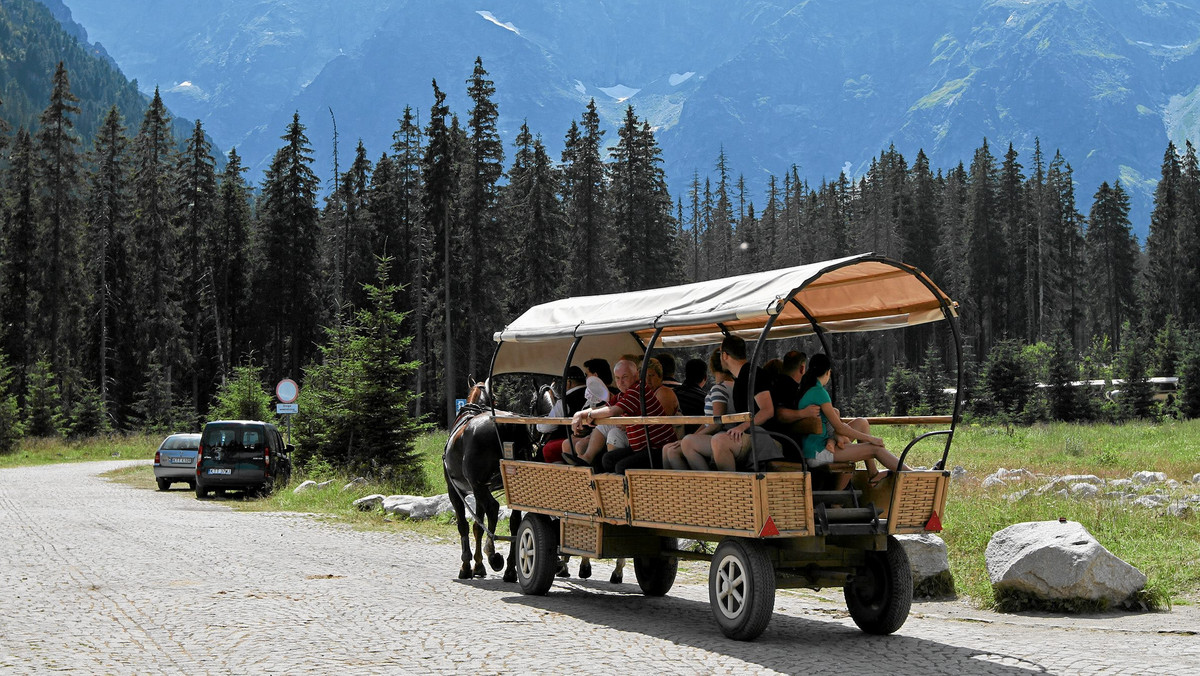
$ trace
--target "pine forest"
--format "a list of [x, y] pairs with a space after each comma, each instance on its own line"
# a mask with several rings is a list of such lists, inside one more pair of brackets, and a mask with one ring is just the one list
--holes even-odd
[[[234, 148], [218, 161], [199, 121], [180, 130], [156, 92], [138, 120], [115, 104], [102, 112], [80, 102], [65, 64], [48, 68], [44, 109], [4, 129], [0, 239], [0, 412], [8, 435], [86, 435], [104, 431], [194, 429], [215, 411], [223, 386], [248, 376], [265, 385], [290, 376], [319, 398], [355, 384], [342, 367], [353, 361], [361, 378], [374, 365], [406, 383], [393, 397], [412, 419], [445, 425], [448, 402], [488, 372], [494, 332], [532, 304], [566, 296], [619, 292], [783, 267], [871, 251], [921, 268], [959, 303], [971, 414], [1013, 421], [1120, 419], [1200, 415], [1200, 171], [1194, 146], [1166, 146], [1147, 239], [1142, 245], [1131, 232], [1128, 195], [1118, 179], [1095, 186], [1076, 186], [1069, 160], [1045, 145], [1026, 158], [988, 139], [955, 167], [931, 167], [923, 151], [910, 158], [884, 148], [864, 176], [810, 179], [796, 166], [755, 195], [721, 152], [674, 195], [668, 194], [654, 129], [629, 105], [614, 139], [606, 136], [593, 101], [565, 131], [523, 129], [508, 148], [498, 135], [495, 87], [480, 59], [467, 82], [432, 82], [428, 101], [399, 110], [391, 147], [368, 149], [361, 142], [322, 180], [299, 115], [281, 132], [279, 148], [263, 176], [249, 176]], [[834, 357], [846, 360], [836, 385], [854, 414], [945, 412], [957, 365], [945, 332], [931, 330], [835, 338]], [[1165, 402], [1152, 399], [1149, 377], [1179, 376], [1179, 393]], [[1117, 398], [1069, 383], [1089, 379], [1124, 382]], [[465, 87], [470, 109], [454, 112], [445, 103], [447, 87]], [[393, 341], [390, 355], [363, 345], [372, 328]], [[541, 132], [565, 135], [561, 157], [549, 157]]]

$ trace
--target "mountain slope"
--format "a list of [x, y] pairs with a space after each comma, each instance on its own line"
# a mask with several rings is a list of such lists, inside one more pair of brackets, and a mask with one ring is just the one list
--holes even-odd
[[628, 103], [657, 128], [673, 193], [681, 196], [695, 171], [709, 175], [723, 147], [734, 173], [745, 173], [752, 190], [760, 196], [768, 173], [782, 174], [794, 163], [809, 181], [862, 172], [891, 143], [910, 158], [923, 147], [936, 168], [967, 161], [985, 137], [1000, 155], [1011, 142], [1029, 166], [1035, 137], [1050, 155], [1059, 148], [1076, 171], [1082, 210], [1101, 181], [1123, 180], [1133, 195], [1135, 230], [1145, 235], [1154, 181], [1166, 142], [1200, 138], [1200, 0], [1133, 2], [1126, 0], [893, 0], [695, 3], [686, 1], [581, 3], [545, 0], [487, 5], [454, 0], [436, 3], [402, 0], [347, 0], [334, 6], [315, 0], [199, 0], [187, 4], [140, 0], [65, 0], [83, 25], [147, 88], [159, 83], [169, 104], [184, 115], [199, 116], [220, 144], [237, 146], [251, 167], [265, 166], [294, 110], [308, 127], [322, 177], [330, 176], [333, 108], [345, 158], [354, 139], [362, 138], [373, 158], [386, 149], [405, 104], [425, 117], [432, 100], [430, 81], [436, 78], [454, 111], [464, 118], [469, 109], [464, 83], [478, 55], [496, 83], [502, 137], [509, 143], [525, 119], [557, 155], [567, 128], [593, 96], [611, 130]]

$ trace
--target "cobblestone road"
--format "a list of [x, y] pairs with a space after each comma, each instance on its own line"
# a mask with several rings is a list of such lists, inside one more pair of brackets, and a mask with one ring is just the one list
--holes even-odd
[[1200, 673], [1200, 614], [1194, 606], [1156, 614], [1123, 614], [1086, 618], [1004, 616], [972, 610], [961, 604], [917, 604], [901, 632], [889, 637], [868, 637], [852, 626], [837, 593], [780, 593], [770, 628], [754, 643], [725, 640], [711, 619], [701, 568], [690, 569], [666, 598], [644, 599], [635, 584], [609, 585], [610, 566], [601, 561], [592, 580], [557, 582], [547, 597], [527, 597], [497, 578], [459, 582], [457, 546], [402, 533], [358, 532], [301, 515], [237, 512], [219, 500], [200, 502], [180, 487], [165, 494], [104, 481], [95, 475], [124, 464], [111, 462], [0, 470], [0, 673], [165, 673], [762, 673], [913, 674], [1030, 673]]

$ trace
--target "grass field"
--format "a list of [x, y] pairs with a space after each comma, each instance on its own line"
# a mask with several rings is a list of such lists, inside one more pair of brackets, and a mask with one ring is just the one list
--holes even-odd
[[[1200, 470], [1200, 421], [1161, 424], [1091, 425], [1056, 424], [1013, 428], [965, 425], [958, 430], [948, 465], [966, 468], [968, 478], [952, 483], [942, 537], [946, 540], [958, 593], [987, 608], [995, 603], [984, 563], [984, 551], [992, 533], [1014, 523], [1065, 518], [1082, 523], [1107, 549], [1148, 575], [1147, 590], [1170, 603], [1200, 603], [1200, 518], [1194, 515], [1182, 518], [1165, 516], [1159, 512], [1101, 500], [1064, 499], [1050, 493], [1010, 503], [1003, 496], [1020, 488], [1040, 487], [1047, 479], [1010, 487], [983, 489], [979, 482], [998, 468], [1024, 468], [1041, 475], [1094, 474], [1106, 479], [1128, 478], [1137, 470], [1164, 471], [1170, 478], [1184, 483]], [[347, 522], [359, 528], [402, 528], [440, 539], [454, 540], [452, 520], [445, 518], [428, 522], [386, 519], [378, 512], [360, 513], [349, 504], [362, 495], [400, 492], [393, 486], [366, 484], [342, 490], [348, 476], [295, 477], [293, 484], [306, 478], [335, 480], [328, 488], [295, 494], [286, 489], [264, 499], [231, 498], [237, 509], [307, 512]], [[46, 441], [28, 443], [15, 453], [0, 457], [0, 467], [91, 460], [110, 460], [116, 452], [123, 458], [152, 458], [158, 437], [121, 437], [70, 444]], [[446, 433], [423, 436], [418, 443], [432, 495], [446, 491], [439, 458]], [[922, 441], [909, 457], [911, 465], [931, 465], [940, 455], [945, 438]], [[898, 452], [908, 440], [925, 430], [909, 428], [879, 428], [875, 430]], [[116, 472], [116, 478], [152, 490], [154, 486], [149, 466], [141, 466]]]

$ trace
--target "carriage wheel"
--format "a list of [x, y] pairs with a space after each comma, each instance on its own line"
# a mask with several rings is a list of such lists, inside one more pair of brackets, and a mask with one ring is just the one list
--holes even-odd
[[906, 621], [912, 602], [912, 581], [910, 565], [907, 555], [894, 536], [887, 536], [887, 550], [883, 552], [871, 551], [866, 552], [866, 561], [844, 588], [844, 594], [850, 614], [856, 625], [863, 631], [870, 634], [887, 635], [896, 632]]
[[725, 636], [737, 640], [753, 640], [765, 630], [772, 616], [776, 590], [774, 572], [764, 545], [754, 540], [727, 538], [719, 544], [711, 562], [709, 576], [709, 600], [714, 617]]
[[525, 514], [518, 528], [514, 545], [517, 549], [516, 567], [519, 586], [524, 595], [545, 595], [552, 584], [558, 563], [557, 550], [558, 543], [557, 531], [553, 522], [546, 516], [539, 514]]
[[[675, 580], [678, 568], [678, 557], [657, 556], [655, 557], [634, 557], [634, 570], [636, 579], [644, 595], [651, 597], [663, 596], [669, 592]], [[675, 550], [678, 546], [677, 538], [662, 538], [661, 548]]]

